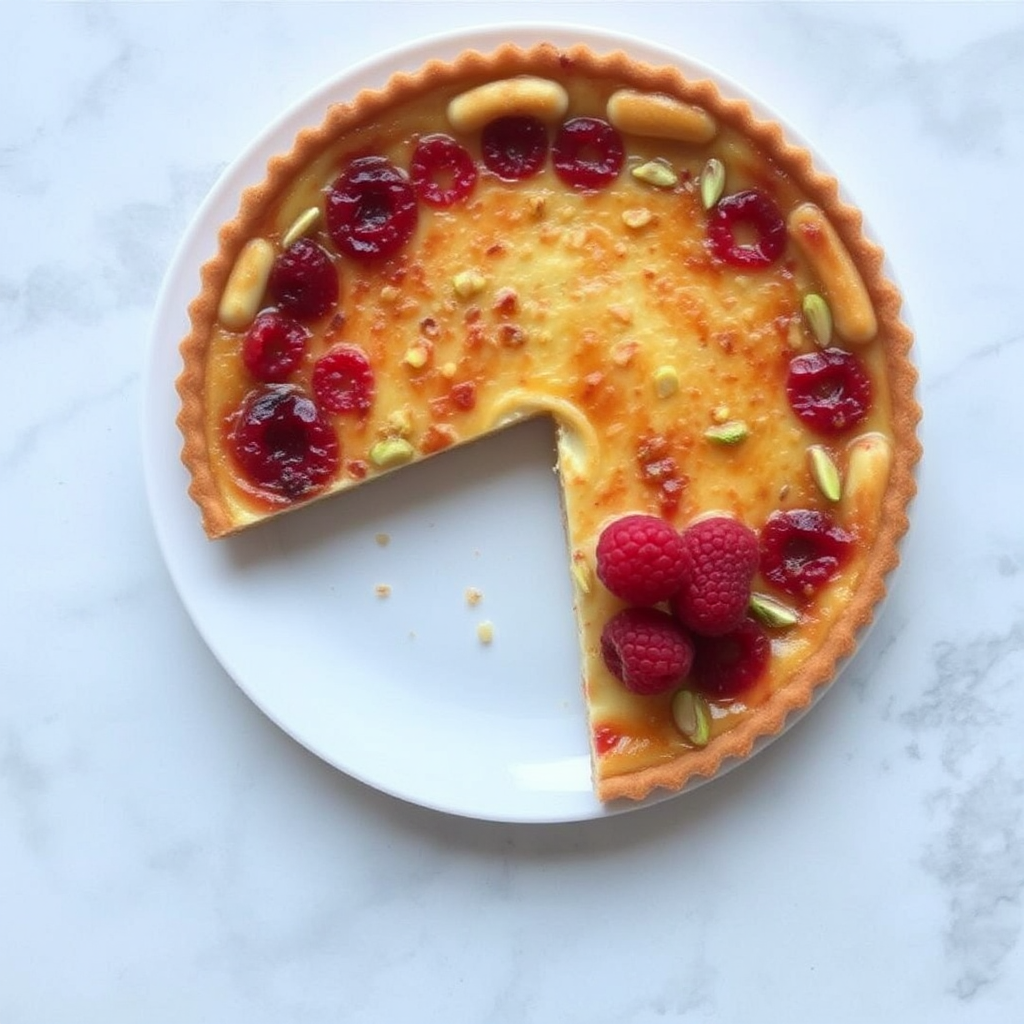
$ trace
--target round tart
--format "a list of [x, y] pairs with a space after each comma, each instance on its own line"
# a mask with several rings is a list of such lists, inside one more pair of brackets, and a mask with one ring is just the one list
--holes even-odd
[[885, 575], [896, 565], [919, 452], [910, 333], [899, 317], [900, 295], [882, 275], [883, 254], [862, 233], [861, 216], [776, 124], [756, 119], [748, 105], [670, 67], [648, 67], [621, 53], [540, 44], [434, 62], [335, 106], [269, 165], [264, 183], [247, 191], [202, 274], [178, 382], [184, 458], [207, 536], [218, 539], [363, 484], [534, 416], [554, 417], [567, 542], [565, 563], [550, 568], [573, 579], [595, 790], [600, 799], [637, 798], [715, 774], [726, 760], [746, 756], [831, 679], [883, 595]]

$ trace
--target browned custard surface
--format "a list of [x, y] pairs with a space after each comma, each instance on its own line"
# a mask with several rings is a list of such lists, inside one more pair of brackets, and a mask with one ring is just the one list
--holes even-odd
[[[309, 394], [315, 361], [340, 341], [363, 349], [374, 371], [375, 397], [367, 415], [333, 417], [341, 452], [338, 475], [317, 497], [335, 493], [528, 416], [552, 415], [559, 426], [558, 457], [568, 536], [568, 561], [551, 572], [573, 572], [598, 792], [641, 796], [654, 784], [674, 785], [718, 767], [717, 736], [748, 731], [738, 753], [762, 732], [779, 729], [786, 711], [811, 699], [811, 682], [825, 681], [852, 644], [852, 635], [818, 656], [849, 615], [865, 621], [893, 559], [876, 547], [882, 505], [888, 498], [899, 520], [909, 491], [892, 499], [891, 473], [907, 478], [916, 454], [906, 352], [910, 337], [895, 318], [896, 296], [867, 276], [880, 327], [874, 339], [853, 346], [873, 385], [870, 411], [854, 432], [823, 437], [796, 418], [785, 395], [793, 356], [820, 348], [801, 308], [805, 296], [830, 292], [792, 239], [772, 266], [749, 270], [726, 265], [710, 251], [701, 180], [711, 157], [724, 165], [726, 194], [754, 188], [771, 196], [785, 217], [810, 198], [829, 211], [830, 183], [806, 171], [806, 157], [765, 148], [773, 133], [751, 133], [749, 114], [716, 109], [717, 133], [705, 143], [621, 132], [626, 162], [614, 182], [594, 192], [568, 188], [547, 162], [537, 175], [510, 183], [483, 169], [469, 198], [443, 210], [420, 203], [416, 231], [396, 256], [364, 263], [337, 253], [322, 218], [307, 234], [331, 254], [341, 287], [338, 307], [311, 326], [312, 338], [290, 382]], [[774, 510], [825, 509], [857, 539], [856, 553], [839, 577], [806, 603], [796, 602], [799, 623], [773, 631], [769, 671], [742, 701], [713, 705], [712, 743], [699, 751], [675, 727], [666, 696], [636, 697], [607, 671], [598, 648], [602, 626], [622, 605], [595, 579], [594, 550], [602, 524], [627, 512], [652, 512], [680, 527], [708, 511], [725, 511], [758, 531]], [[271, 174], [272, 185], [243, 225], [245, 238], [260, 237], [276, 246], [304, 211], [324, 205], [324, 192], [351, 158], [377, 154], [406, 169], [419, 139], [437, 132], [453, 137], [480, 163], [480, 131], [455, 131], [445, 114], [448, 102], [488, 76], [454, 77], [387, 107], [328, 140], [319, 140], [294, 172]], [[211, 535], [232, 532], [290, 507], [246, 481], [227, 443], [234, 416], [255, 385], [240, 356], [246, 329], [229, 330], [211, 318], [203, 345], [202, 424], [216, 512], [206, 518]], [[853, 446], [874, 438], [895, 456], [836, 501], [826, 499], [808, 464], [808, 447], [822, 444], [845, 475]], [[546, 61], [542, 74], [566, 88], [567, 115], [605, 118], [609, 97], [632, 80], [580, 74], [578, 62]], [[672, 184], [653, 183], [632, 172], [653, 162], [672, 170]], [[797, 681], [806, 691], [763, 718], [774, 694]], [[742, 423], [743, 439], [725, 444], [707, 432]], [[873, 574], [868, 594], [857, 597], [866, 570]]]

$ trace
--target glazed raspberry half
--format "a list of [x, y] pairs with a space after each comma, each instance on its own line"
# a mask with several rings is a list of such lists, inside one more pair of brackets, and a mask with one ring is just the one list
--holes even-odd
[[771, 645], [767, 635], [760, 625], [751, 619], [745, 617], [735, 629], [723, 635], [712, 637], [694, 636], [695, 652], [690, 680], [704, 696], [713, 701], [730, 701], [742, 697], [763, 675], [770, 659]]
[[486, 168], [503, 179], [509, 181], [523, 180], [536, 174], [543, 168], [548, 152], [548, 141], [547, 130], [543, 122], [532, 116], [506, 116], [491, 121], [483, 128], [481, 136], [481, 156]]
[[318, 403], [330, 412], [346, 415], [365, 416], [372, 406], [375, 394], [375, 376], [368, 358], [363, 350], [356, 345], [342, 344], [334, 347], [318, 360], [313, 369], [312, 380], [313, 391]]
[[247, 332], [242, 345], [242, 359], [247, 369], [256, 380], [267, 383], [284, 383], [301, 362], [311, 333], [302, 325], [274, 310], [268, 310], [258, 315]]
[[327, 190], [325, 207], [327, 228], [333, 242], [340, 252], [358, 260], [386, 258], [396, 253], [411, 237], [418, 223], [418, 208], [415, 193], [405, 174], [384, 157], [368, 156], [355, 159]]
[[708, 636], [722, 635], [736, 629], [744, 619], [751, 592], [751, 585], [759, 564], [759, 546], [757, 534], [739, 521], [726, 516], [715, 516], [698, 521], [683, 532], [681, 537], [684, 557], [684, 575], [682, 585], [672, 601], [672, 610], [681, 623], [690, 630]]
[[339, 293], [338, 277], [330, 258], [324, 249], [309, 239], [301, 238], [276, 257], [268, 283], [269, 293], [280, 309], [301, 321], [313, 321], [322, 317], [337, 304]]
[[553, 166], [560, 179], [569, 186], [580, 190], [593, 191], [610, 184], [620, 173], [625, 157], [623, 142], [618, 132], [608, 123], [598, 118], [576, 117], [565, 122], [556, 134], [552, 147]]
[[410, 165], [410, 176], [417, 195], [424, 203], [439, 208], [446, 208], [470, 195], [478, 178], [476, 166], [469, 152], [452, 138], [442, 134], [433, 134], [420, 139], [414, 151]]
[[627, 608], [617, 614], [605, 625], [601, 639], [602, 656], [608, 669], [631, 692], [646, 696], [661, 693], [679, 685], [690, 671], [693, 659], [693, 642], [679, 624], [665, 612], [651, 608]]
[[290, 501], [309, 496], [329, 481], [337, 471], [340, 455], [339, 443], [333, 428], [311, 399], [294, 386], [277, 384], [269, 386], [248, 396], [230, 425], [229, 441], [231, 449], [246, 478], [261, 491], [270, 496]]
[[801, 421], [819, 432], [834, 435], [858, 425], [867, 415], [871, 405], [872, 391], [870, 379], [859, 358], [837, 347], [796, 356], [790, 364], [786, 388], [788, 400], [794, 412]]
[[768, 581], [785, 592], [796, 596], [811, 597], [824, 585], [835, 578], [852, 553], [855, 542], [853, 536], [837, 524], [825, 513], [815, 510], [797, 509], [773, 512], [763, 527], [760, 542], [760, 564], [762, 573]]
[[[776, 203], [765, 193], [754, 188], [724, 197], [716, 205], [709, 216], [707, 228], [707, 240], [713, 255], [732, 267], [751, 270], [766, 268], [780, 258], [785, 248], [787, 237], [785, 223]], [[741, 232], [751, 232], [754, 237], [749, 242], [741, 239]]]
[[651, 605], [670, 599], [682, 584], [684, 566], [682, 541], [677, 531], [665, 520], [655, 516], [635, 514], [615, 520], [602, 531], [597, 544], [596, 569], [598, 577], [611, 593], [629, 603], [644, 606]]

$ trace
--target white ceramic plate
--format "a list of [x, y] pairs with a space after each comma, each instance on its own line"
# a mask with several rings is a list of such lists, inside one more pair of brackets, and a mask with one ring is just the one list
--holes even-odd
[[[619, 813], [665, 799], [603, 806], [593, 797], [566, 549], [555, 477], [552, 426], [535, 422], [376, 482], [341, 499], [321, 502], [241, 536], [213, 543], [205, 539], [181, 462], [174, 382], [180, 371], [178, 344], [187, 331], [186, 308], [197, 291], [200, 265], [213, 254], [218, 227], [234, 216], [242, 189], [263, 179], [267, 158], [288, 150], [298, 129], [321, 122], [327, 106], [434, 57], [453, 58], [468, 46], [489, 50], [505, 42], [587, 43], [600, 52], [621, 47], [650, 64], [674, 64], [692, 76], [716, 78], [727, 93], [757, 101], [721, 76], [687, 58], [643, 41], [567, 26], [512, 27], [450, 34], [417, 43], [355, 67], [311, 94], [266, 131], [222, 176], [181, 243], [158, 299], [144, 396], [143, 445], [149, 498], [160, 546], [185, 606], [210, 648], [234, 680], [269, 717], [312, 752], [359, 780], [412, 802], [461, 815], [504, 821], [571, 821]], [[480, 644], [475, 627], [485, 618], [496, 626], [493, 645]], [[464, 600], [467, 587], [480, 589], [484, 600], [474, 608]], [[393, 588], [386, 600], [374, 595], [381, 582]], [[386, 547], [374, 540], [379, 533], [391, 537]]]

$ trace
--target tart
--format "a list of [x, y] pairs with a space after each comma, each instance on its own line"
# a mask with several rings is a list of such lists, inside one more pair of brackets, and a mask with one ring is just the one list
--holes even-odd
[[535, 416], [553, 416], [567, 543], [565, 564], [550, 567], [572, 577], [595, 791], [600, 799], [637, 798], [714, 774], [780, 728], [831, 679], [884, 594], [885, 576], [896, 564], [920, 453], [910, 332], [900, 318], [900, 294], [882, 273], [883, 254], [863, 233], [860, 214], [804, 150], [712, 83], [637, 62], [626, 53], [547, 45], [466, 53], [450, 63], [434, 62], [333, 107], [268, 166], [264, 183], [247, 190], [202, 273], [178, 382], [183, 458], [207, 536], [220, 539], [364, 484]]

